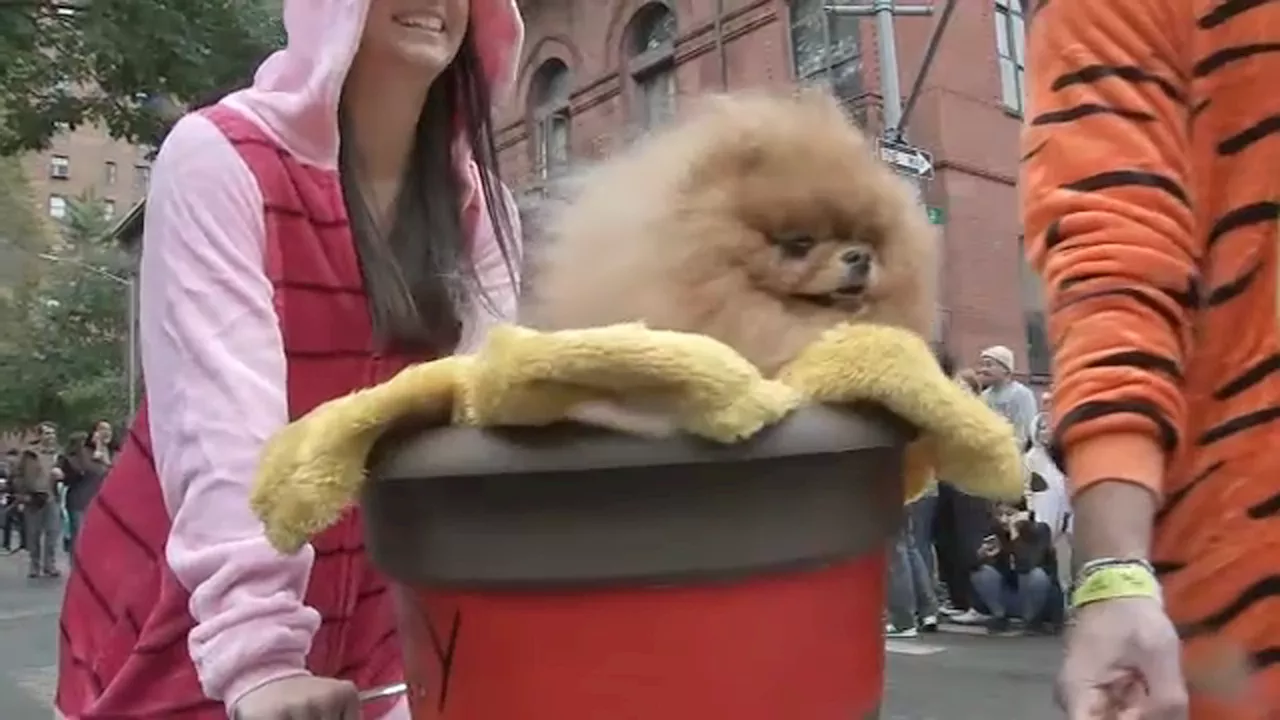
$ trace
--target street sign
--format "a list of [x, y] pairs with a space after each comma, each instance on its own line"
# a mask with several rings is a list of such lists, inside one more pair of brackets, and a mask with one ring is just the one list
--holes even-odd
[[896, 171], [908, 176], [923, 179], [931, 179], [934, 174], [933, 156], [923, 149], [909, 144], [889, 141], [881, 139], [878, 144], [879, 155], [882, 160]]

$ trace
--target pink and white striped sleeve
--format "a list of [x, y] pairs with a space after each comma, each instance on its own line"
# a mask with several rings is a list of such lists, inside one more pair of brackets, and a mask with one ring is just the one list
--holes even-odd
[[190, 593], [189, 606], [196, 623], [188, 638], [190, 653], [206, 694], [231, 706], [245, 693], [271, 680], [305, 673], [305, 658], [321, 618], [302, 603], [315, 553], [309, 546], [295, 556], [282, 556], [267, 543], [261, 524], [248, 507], [248, 495], [265, 441], [287, 422], [286, 365], [272, 287], [264, 272], [264, 226], [261, 194], [255, 178], [228, 140], [206, 119], [195, 114], [182, 120], [168, 137], [154, 166], [143, 242], [140, 285], [140, 332], [155, 461], [172, 525], [165, 556], [174, 574]]

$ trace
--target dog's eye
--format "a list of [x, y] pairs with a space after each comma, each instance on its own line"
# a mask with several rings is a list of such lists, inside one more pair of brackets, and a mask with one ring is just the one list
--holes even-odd
[[816, 245], [816, 241], [810, 236], [798, 235], [796, 236], [785, 236], [773, 238], [773, 242], [785, 256], [793, 258], [802, 258], [808, 254]]

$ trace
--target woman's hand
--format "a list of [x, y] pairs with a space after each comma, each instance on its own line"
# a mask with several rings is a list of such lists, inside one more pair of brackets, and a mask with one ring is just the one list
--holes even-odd
[[261, 686], [245, 695], [235, 704], [234, 720], [360, 720], [360, 704], [356, 685], [346, 681], [302, 675], [279, 679]]
[[1001, 546], [997, 538], [990, 536], [983, 540], [978, 550], [978, 556], [980, 560], [988, 560], [996, 557], [1000, 554]]
[[1070, 720], [1186, 720], [1188, 716], [1188, 696], [1180, 664], [1180, 645], [1175, 629], [1159, 601], [1153, 598], [1129, 597], [1094, 602], [1081, 608], [1068, 638], [1066, 658], [1058, 682], [1059, 698]]

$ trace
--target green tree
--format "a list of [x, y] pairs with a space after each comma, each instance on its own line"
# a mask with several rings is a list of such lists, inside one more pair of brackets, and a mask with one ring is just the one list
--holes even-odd
[[0, 0], [0, 156], [45, 148], [59, 130], [93, 122], [105, 126], [113, 136], [144, 145], [152, 143], [169, 123], [163, 110], [165, 102], [187, 103], [217, 89], [227, 88], [247, 79], [255, 64], [282, 42], [279, 0]]
[[98, 418], [125, 418], [131, 410], [127, 407], [128, 277], [129, 259], [125, 252], [103, 238], [109, 224], [103, 204], [90, 196], [71, 201], [62, 226], [62, 240], [55, 253], [45, 258], [40, 283], [17, 308], [22, 321], [14, 338], [0, 347], [0, 427], [20, 427], [46, 418], [68, 427], [80, 427]]
[[[6, 385], [16, 382], [10, 380], [12, 371], [6, 359], [12, 357], [25, 342], [27, 308], [38, 286], [39, 261], [36, 254], [49, 243], [49, 226], [35, 209], [32, 193], [20, 163], [14, 158], [0, 158], [0, 434], [16, 429], [13, 421], [19, 414], [13, 408], [23, 400], [10, 394]], [[0, 437], [0, 446], [6, 441]]]
[[0, 157], [0, 302], [0, 344], [10, 332], [8, 321], [12, 319], [7, 313], [12, 310], [13, 304], [22, 294], [34, 277], [30, 260], [32, 253], [46, 247], [50, 238], [48, 225], [36, 211], [34, 197], [20, 164], [16, 159]]

